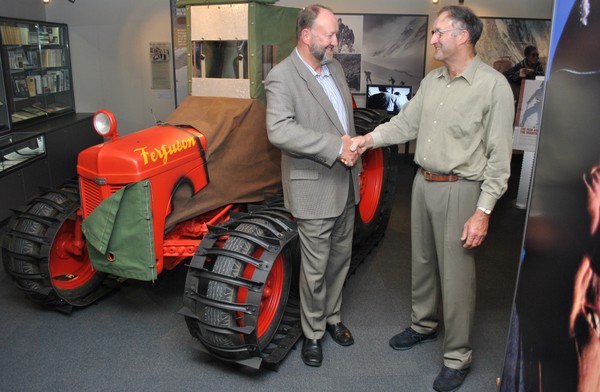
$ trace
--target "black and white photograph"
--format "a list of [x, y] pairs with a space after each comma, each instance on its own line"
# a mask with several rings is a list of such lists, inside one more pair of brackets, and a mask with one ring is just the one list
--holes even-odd
[[337, 36], [338, 40], [338, 46], [335, 51], [338, 54], [361, 54], [363, 25], [363, 15], [338, 15], [338, 32]]
[[523, 59], [524, 55], [524, 49], [528, 46], [535, 46], [539, 52], [539, 60], [542, 64], [543, 68], [546, 69], [549, 50], [551, 24], [550, 20], [513, 18], [495, 18], [483, 17], [482, 20], [484, 27], [481, 37], [477, 44], [477, 51], [483, 61], [492, 66], [500, 72], [504, 72], [515, 64]]
[[342, 64], [349, 88], [353, 92], [359, 92], [361, 88], [361, 57], [362, 47], [363, 25], [363, 15], [338, 15], [338, 47], [335, 48], [334, 57]]
[[426, 52], [428, 41], [428, 17], [424, 15], [365, 15], [363, 23], [362, 68], [361, 83], [361, 92], [365, 92], [367, 84], [383, 84], [418, 87], [420, 81], [424, 76]]

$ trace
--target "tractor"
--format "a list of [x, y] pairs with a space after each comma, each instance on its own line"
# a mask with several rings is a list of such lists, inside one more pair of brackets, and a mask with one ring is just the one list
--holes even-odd
[[[293, 216], [283, 207], [280, 173], [280, 152], [267, 141], [265, 102], [259, 98], [190, 95], [163, 123], [123, 136], [119, 135], [116, 118], [110, 110], [100, 109], [93, 116], [94, 129], [104, 138], [104, 142], [81, 151], [78, 157], [76, 178], [55, 189], [46, 190], [15, 212], [4, 228], [0, 244], [3, 266], [18, 288], [33, 302], [67, 313], [94, 303], [115, 290], [127, 279], [153, 281], [182, 263], [187, 270], [181, 311], [191, 335], [202, 343], [201, 347], [217, 358], [254, 367], [276, 368], [301, 336], [297, 286], [299, 266], [298, 236]], [[357, 208], [350, 276], [383, 237], [390, 215], [396, 180], [398, 157], [397, 145], [368, 151], [363, 157], [360, 194], [362, 198]], [[354, 115], [357, 133], [365, 133], [389, 119], [389, 115], [373, 110], [355, 108]]]

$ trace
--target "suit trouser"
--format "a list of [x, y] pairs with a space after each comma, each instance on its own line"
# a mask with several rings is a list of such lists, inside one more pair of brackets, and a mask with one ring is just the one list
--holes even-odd
[[461, 238], [464, 224], [474, 212], [480, 192], [481, 182], [461, 180], [454, 182], [427, 182], [419, 172], [416, 176], [413, 184], [411, 216], [412, 272], [412, 327], [416, 332], [428, 334], [437, 331], [439, 322], [439, 305], [441, 300], [445, 330], [444, 341], [444, 365], [451, 368], [460, 369], [468, 367], [472, 360], [472, 350], [470, 338], [474, 320], [476, 288], [474, 251], [463, 248]]
[[342, 290], [350, 265], [355, 209], [353, 191], [351, 182], [348, 200], [342, 214], [337, 217], [325, 219], [297, 219], [301, 251], [300, 288], [301, 321], [304, 337], [311, 339], [319, 339], [324, 335], [326, 324], [334, 324], [341, 321], [340, 313], [342, 298]]

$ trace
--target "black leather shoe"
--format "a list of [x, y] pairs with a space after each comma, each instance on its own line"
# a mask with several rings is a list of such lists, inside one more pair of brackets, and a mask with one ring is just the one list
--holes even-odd
[[417, 332], [409, 327], [402, 332], [394, 336], [390, 339], [389, 343], [392, 348], [396, 350], [407, 350], [411, 348], [420, 343], [437, 340], [437, 333], [427, 334], [422, 334]]
[[343, 346], [348, 346], [353, 344], [354, 342], [353, 336], [349, 330], [343, 323], [339, 322], [339, 323], [333, 325], [327, 324], [326, 328], [336, 343]]
[[463, 382], [467, 374], [468, 374], [469, 368], [461, 369], [452, 369], [442, 365], [442, 369], [434, 381], [433, 388], [435, 391], [442, 392], [448, 392], [455, 391]]
[[317, 367], [321, 366], [323, 357], [321, 343], [320, 339], [309, 339], [305, 338], [303, 342], [302, 350], [301, 355], [303, 361], [306, 365], [311, 366]]

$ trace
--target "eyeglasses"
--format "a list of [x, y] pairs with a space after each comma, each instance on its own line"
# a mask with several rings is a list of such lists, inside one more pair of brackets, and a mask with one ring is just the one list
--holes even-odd
[[464, 31], [466, 29], [458, 28], [453, 28], [449, 29], [442, 30], [438, 29], [435, 29], [431, 31], [432, 36], [436, 34], [439, 40], [445, 32], [453, 31], [458, 30]]

